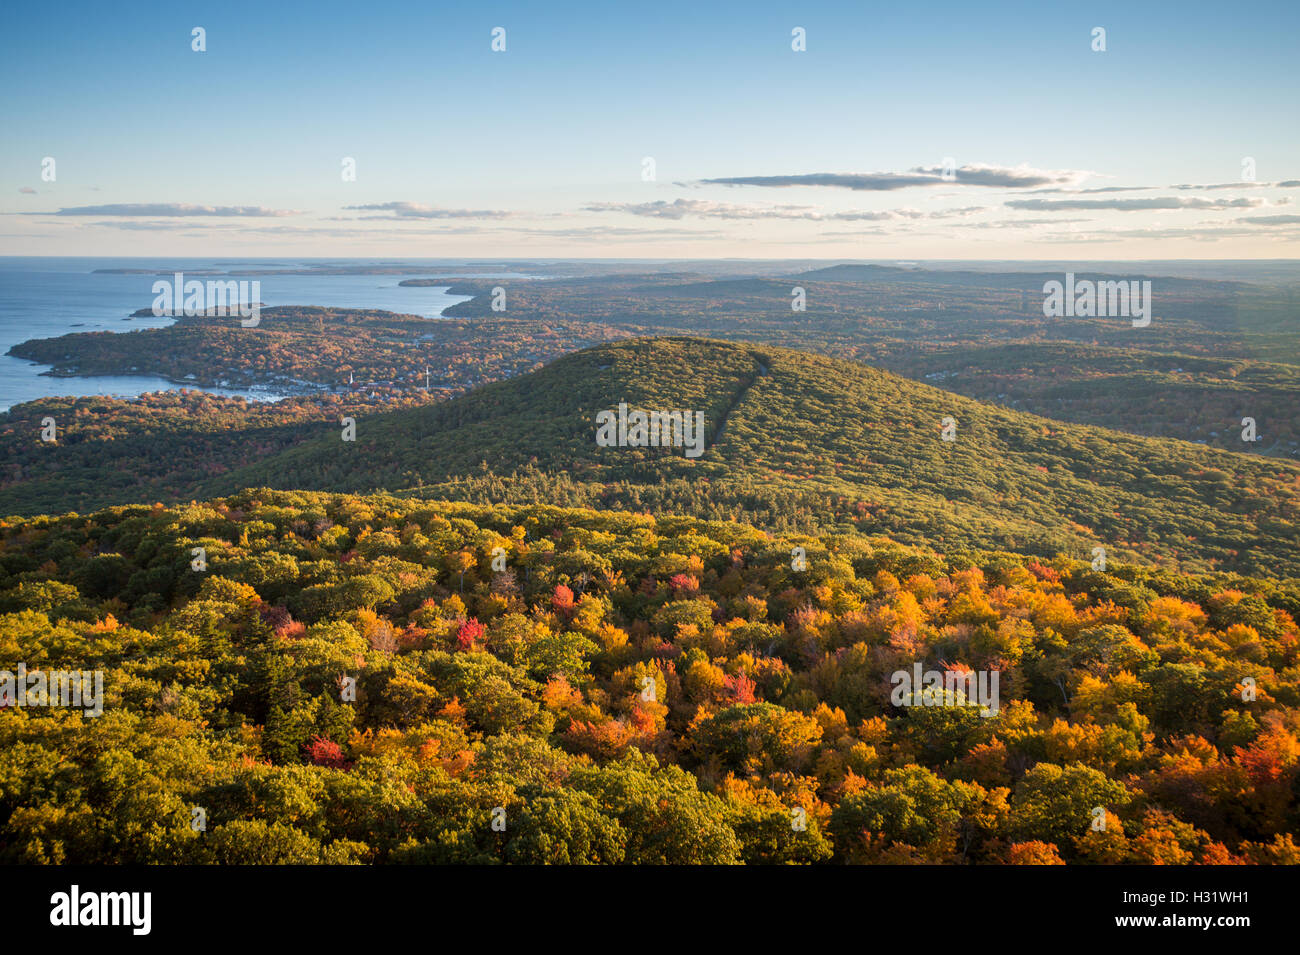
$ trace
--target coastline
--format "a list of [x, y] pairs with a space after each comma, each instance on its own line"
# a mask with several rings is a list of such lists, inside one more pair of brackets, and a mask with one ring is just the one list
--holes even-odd
[[[160, 332], [183, 327], [185, 316], [155, 315], [151, 307], [131, 310], [117, 320], [129, 327], [111, 327], [109, 315], [91, 316], [89, 321], [63, 322], [61, 332], [24, 338], [4, 349], [2, 356], [26, 363], [22, 372], [12, 368], [6, 373], [13, 387], [0, 396], [0, 412], [41, 398], [60, 397], [66, 393], [33, 386], [32, 379], [70, 381], [90, 384], [99, 380], [102, 390], [94, 393], [108, 397], [130, 397], [161, 390], [195, 389], [223, 396], [241, 396], [256, 402], [349, 393], [339, 382], [259, 370], [254, 364], [234, 368], [217, 366], [210, 371], [204, 362], [190, 362], [181, 375], [158, 358], [161, 353], [153, 349], [129, 359], [97, 365], [90, 362], [99, 350], [92, 336]], [[464, 300], [458, 295], [456, 301], [437, 303], [435, 314], [423, 315], [376, 306], [267, 306], [261, 302], [263, 312], [299, 313], [308, 310], [403, 316], [403, 321], [436, 322], [444, 320], [444, 311]], [[365, 269], [293, 270], [299, 277], [411, 274], [411, 268]], [[170, 272], [152, 269], [93, 269], [78, 275], [166, 275]], [[342, 290], [328, 289], [323, 298], [356, 299], [355, 282]], [[447, 295], [448, 281], [429, 280], [416, 288], [434, 288]], [[72, 347], [60, 352], [63, 362], [49, 352], [49, 346], [56, 341]], [[187, 274], [205, 277], [228, 273], [198, 267]], [[386, 389], [392, 382], [357, 382], [357, 387]], [[28, 332], [42, 323], [36, 314], [20, 326]], [[258, 274], [285, 275], [286, 270], [250, 270]], [[136, 325], [136, 320], [167, 320], [167, 324]], [[141, 391], [130, 382], [148, 383], [150, 391]], [[391, 297], [391, 293], [374, 295], [376, 301]]]

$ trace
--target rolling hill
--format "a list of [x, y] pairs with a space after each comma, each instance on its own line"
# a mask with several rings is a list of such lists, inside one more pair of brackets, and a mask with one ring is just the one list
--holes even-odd
[[[982, 403], [865, 366], [779, 348], [681, 337], [631, 340], [589, 348], [520, 378], [491, 384], [447, 403], [360, 417], [354, 442], [341, 441], [340, 428], [214, 478], [202, 490], [219, 495], [257, 486], [355, 491], [407, 489], [430, 496], [493, 503], [548, 502], [742, 519], [778, 529], [853, 529], [946, 550], [979, 547], [1085, 556], [1101, 545], [1111, 555], [1179, 568], [1293, 576], [1300, 572], [1295, 540], [1300, 467], [1288, 462], [1230, 454], [1173, 440], [1145, 438], [1051, 420]], [[700, 410], [706, 415], [707, 451], [692, 461], [678, 448], [597, 447], [596, 415], [621, 403], [648, 410]], [[955, 441], [940, 437], [944, 417], [955, 420]]]

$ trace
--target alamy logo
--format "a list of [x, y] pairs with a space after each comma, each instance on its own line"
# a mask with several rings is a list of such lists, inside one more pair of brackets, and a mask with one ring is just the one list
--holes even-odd
[[175, 273], [172, 280], [158, 280], [151, 286], [155, 297], [151, 310], [156, 317], [173, 317], [177, 315], [223, 317], [240, 316], [242, 327], [256, 327], [260, 321], [260, 280], [241, 280], [213, 281], [185, 280], [182, 273]]
[[130, 926], [135, 936], [149, 935], [151, 928], [151, 892], [81, 892], [78, 885], [73, 884], [69, 892], [56, 892], [51, 897], [50, 925], [57, 926]]
[[1130, 317], [1134, 328], [1149, 326], [1151, 322], [1152, 284], [1150, 280], [1095, 281], [1086, 279], [1076, 281], [1073, 273], [1066, 273], [1064, 283], [1051, 279], [1042, 286], [1044, 295], [1043, 314], [1049, 318], [1072, 317]]
[[18, 663], [16, 675], [8, 670], [0, 671], [0, 707], [56, 706], [81, 708], [86, 716], [97, 717], [103, 714], [103, 671], [28, 671], [25, 663]]
[[978, 706], [982, 717], [996, 716], [999, 711], [999, 688], [1000, 672], [996, 670], [975, 672], [968, 670], [923, 671], [921, 662], [916, 662], [911, 671], [903, 670], [895, 671], [890, 678], [892, 684], [891, 703], [895, 706]]
[[601, 447], [681, 447], [685, 449], [685, 457], [698, 458], [704, 452], [704, 413], [700, 411], [629, 411], [626, 402], [620, 402], [617, 412], [605, 409], [596, 415], [596, 444]]

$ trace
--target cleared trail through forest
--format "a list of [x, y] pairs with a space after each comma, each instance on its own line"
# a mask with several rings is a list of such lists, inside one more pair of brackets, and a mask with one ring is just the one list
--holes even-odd
[[764, 362], [756, 358], [755, 360], [757, 367], [755, 373], [739, 390], [719, 419], [716, 431], [711, 444], [716, 445], [721, 443], [725, 435], [725, 430], [728, 419], [732, 413], [740, 404], [759, 377], [765, 377], [769, 372], [769, 368]]

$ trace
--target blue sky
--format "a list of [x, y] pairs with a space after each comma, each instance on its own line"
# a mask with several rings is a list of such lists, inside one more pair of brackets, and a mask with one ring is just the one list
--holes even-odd
[[[0, 51], [3, 137], [0, 150], [0, 254], [277, 255], [1032, 258], [1293, 257], [1300, 251], [1300, 188], [1273, 184], [1300, 180], [1300, 74], [1295, 54], [1300, 4], [1259, 2], [1233, 10], [1209, 2], [921, 4], [713, 3], [451, 5], [382, 3], [60, 4], [56, 14], [26, 4], [8, 11]], [[899, 177], [934, 180], [951, 156], [956, 178], [885, 189]], [[506, 28], [506, 52], [491, 51], [491, 30]], [[205, 28], [207, 51], [191, 50], [191, 29]], [[356, 159], [356, 181], [341, 179], [342, 158]], [[1106, 52], [1092, 50], [1094, 26], [1106, 29]], [[794, 27], [806, 30], [807, 50], [790, 49]], [[1255, 159], [1256, 182], [1241, 183], [1245, 157]], [[815, 176], [830, 185], [784, 185], [792, 177]], [[55, 181], [42, 180], [43, 158], [55, 158]], [[655, 180], [642, 179], [644, 157], [655, 159]]]

